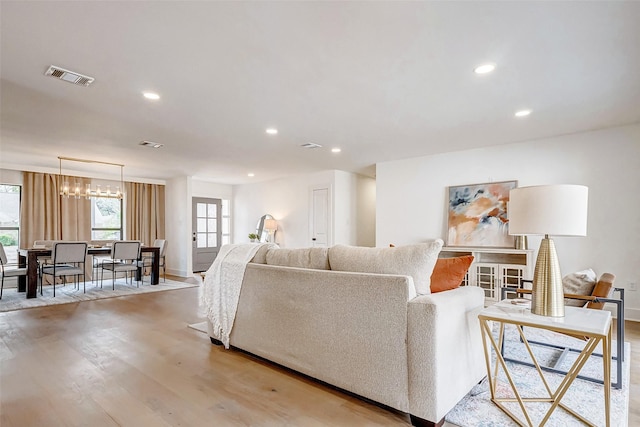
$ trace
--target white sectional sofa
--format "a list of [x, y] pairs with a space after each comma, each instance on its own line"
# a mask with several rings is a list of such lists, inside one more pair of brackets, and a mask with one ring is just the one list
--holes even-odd
[[[246, 268], [234, 325], [230, 337], [230, 345], [358, 395], [410, 414], [413, 425], [440, 425], [445, 416], [486, 373], [477, 313], [483, 308], [484, 292], [477, 287], [463, 287], [439, 293], [419, 295], [415, 290], [428, 291], [429, 279], [442, 242], [436, 241], [429, 244], [392, 248], [359, 248], [343, 246], [291, 250], [285, 249], [260, 250]], [[219, 343], [210, 324], [211, 341]]]

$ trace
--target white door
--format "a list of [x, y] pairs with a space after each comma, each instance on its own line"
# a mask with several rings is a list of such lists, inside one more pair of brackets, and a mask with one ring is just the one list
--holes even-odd
[[315, 188], [311, 190], [311, 216], [310, 220], [311, 226], [311, 245], [314, 247], [326, 247], [331, 244], [329, 236], [330, 228], [330, 216], [329, 193], [329, 188]]
[[200, 272], [208, 270], [218, 253], [222, 239], [222, 229], [221, 222], [222, 216], [221, 199], [197, 198], [192, 198], [192, 210], [193, 216], [192, 220], [193, 234], [192, 250], [193, 256], [192, 260], [193, 268], [193, 272]]

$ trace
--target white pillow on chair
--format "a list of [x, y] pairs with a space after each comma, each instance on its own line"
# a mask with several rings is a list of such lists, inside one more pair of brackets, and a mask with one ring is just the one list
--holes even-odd
[[[591, 295], [597, 282], [597, 277], [595, 272], [591, 269], [587, 269], [585, 270], [565, 275], [562, 280], [564, 293], [567, 294], [582, 295], [587, 296]], [[580, 300], [567, 298], [564, 305], [582, 307], [588, 302]]]

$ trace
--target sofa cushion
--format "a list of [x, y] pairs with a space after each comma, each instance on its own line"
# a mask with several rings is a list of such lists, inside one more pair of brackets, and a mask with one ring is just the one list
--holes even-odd
[[332, 270], [373, 273], [406, 275], [411, 276], [418, 294], [430, 294], [430, 278], [439, 253], [444, 243], [440, 238], [426, 243], [388, 248], [372, 248], [337, 245], [329, 248], [329, 263]]
[[267, 252], [269, 249], [278, 248], [278, 245], [274, 243], [261, 243], [260, 247], [250, 262], [253, 263], [262, 264], [266, 264], [266, 256]]
[[[596, 284], [597, 278], [596, 273], [591, 269], [587, 269], [582, 271], [572, 273], [564, 276], [562, 280], [563, 286], [563, 290], [565, 294], [583, 295], [591, 295]], [[567, 298], [565, 301], [565, 305], [583, 307], [586, 303], [585, 301]]]
[[474, 258], [472, 255], [449, 258], [439, 258], [434, 267], [431, 277], [431, 284], [430, 288], [432, 293], [435, 293], [444, 291], [454, 289], [460, 286]]
[[286, 249], [269, 249], [266, 254], [266, 264], [280, 266], [304, 268], [325, 270], [329, 270], [328, 252], [327, 248], [318, 247], [316, 248]]

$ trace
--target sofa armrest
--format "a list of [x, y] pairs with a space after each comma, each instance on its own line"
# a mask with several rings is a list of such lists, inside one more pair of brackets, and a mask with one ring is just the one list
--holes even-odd
[[465, 396], [468, 391], [486, 375], [486, 369], [478, 316], [479, 312], [484, 306], [484, 292], [480, 287], [466, 286], [434, 294], [417, 296], [408, 303], [408, 331], [409, 395], [410, 413], [428, 420], [440, 420]]

